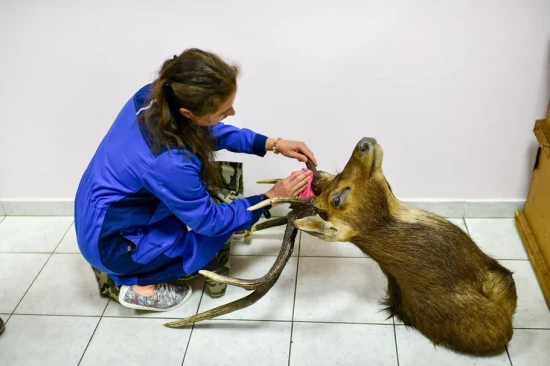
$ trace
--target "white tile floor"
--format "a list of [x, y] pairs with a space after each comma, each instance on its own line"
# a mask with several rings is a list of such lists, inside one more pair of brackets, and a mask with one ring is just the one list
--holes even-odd
[[[240, 288], [230, 287], [225, 297], [214, 299], [203, 293], [204, 279], [193, 280], [193, 297], [186, 306], [170, 313], [141, 313], [98, 297], [93, 273], [78, 252], [71, 217], [0, 217], [0, 315], [7, 323], [5, 332], [0, 338], [0, 365], [96, 365], [119, 364], [194, 365], [449, 365], [488, 365], [539, 366], [550, 365], [550, 313], [516, 230], [513, 219], [454, 219], [450, 220], [474, 237], [482, 249], [494, 256], [515, 273], [519, 302], [515, 319], [515, 334], [505, 353], [493, 357], [479, 358], [461, 356], [435, 346], [416, 331], [384, 318], [378, 303], [384, 292], [385, 279], [375, 262], [348, 243], [324, 243], [304, 234], [280, 279], [269, 294], [253, 306], [216, 319], [182, 329], [171, 329], [161, 326], [169, 320], [182, 318], [243, 296], [246, 292]], [[232, 275], [248, 278], [265, 274], [275, 259], [282, 238], [282, 227], [258, 233], [251, 238], [236, 240], [233, 248]]]

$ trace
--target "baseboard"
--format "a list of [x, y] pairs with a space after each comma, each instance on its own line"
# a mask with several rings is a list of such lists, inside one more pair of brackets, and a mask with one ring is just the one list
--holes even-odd
[[[451, 201], [403, 200], [403, 202], [408, 204], [436, 214], [448, 218], [476, 217], [477, 218], [513, 218], [517, 209], [522, 209], [525, 203], [525, 200], [495, 201]], [[0, 203], [0, 216], [72, 216], [74, 213], [74, 201], [70, 200], [2, 200]], [[271, 209], [272, 216], [276, 217], [285, 216], [288, 212], [288, 205], [282, 205]]]
[[0, 203], [0, 207], [3, 207], [4, 215], [9, 216], [74, 216], [74, 200], [2, 200]]

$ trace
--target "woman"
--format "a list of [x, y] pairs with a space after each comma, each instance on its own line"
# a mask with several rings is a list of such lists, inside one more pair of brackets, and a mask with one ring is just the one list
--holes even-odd
[[80, 182], [75, 201], [75, 226], [79, 248], [98, 276], [106, 274], [119, 291], [118, 300], [123, 306], [136, 309], [159, 311], [171, 310], [183, 304], [191, 296], [191, 286], [168, 284], [206, 267], [221, 249], [234, 232], [248, 228], [258, 221], [262, 211], [248, 212], [247, 208], [268, 197], [301, 194], [312, 172], [296, 172], [277, 183], [265, 194], [235, 199], [231, 202], [215, 204], [206, 188], [217, 185], [221, 178], [213, 162], [215, 151], [220, 149], [263, 156], [270, 151], [303, 161], [310, 159], [316, 164], [315, 157], [303, 142], [270, 138], [247, 129], [241, 129], [219, 122], [236, 113], [233, 106], [237, 90], [238, 68], [223, 61], [216, 55], [196, 49], [190, 49], [164, 63], [156, 80], [140, 89], [125, 104], [95, 153]]

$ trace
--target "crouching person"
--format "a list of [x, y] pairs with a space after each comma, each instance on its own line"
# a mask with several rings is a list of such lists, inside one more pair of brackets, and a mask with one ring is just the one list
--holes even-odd
[[[243, 197], [242, 192], [242, 166], [238, 163], [213, 162], [215, 151], [223, 149], [264, 157], [267, 151], [274, 151], [291, 158], [315, 161], [313, 155], [303, 142], [269, 138], [248, 129], [242, 129], [219, 122], [235, 113], [233, 106], [237, 90], [237, 67], [228, 64], [212, 53], [191, 49], [163, 63], [157, 80], [139, 90], [127, 101], [99, 146], [81, 179], [75, 199], [75, 227], [80, 252], [93, 268], [102, 294], [129, 308], [157, 311], [173, 310], [190, 299], [192, 288], [178, 280], [192, 278], [201, 268], [225, 274], [229, 268], [230, 241], [234, 232], [249, 228], [259, 220], [262, 211], [246, 211], [249, 207], [268, 197], [284, 195], [297, 196], [305, 189], [310, 172], [297, 172], [278, 182], [265, 194]], [[226, 286], [208, 280], [207, 284], [212, 296], [222, 296]]]

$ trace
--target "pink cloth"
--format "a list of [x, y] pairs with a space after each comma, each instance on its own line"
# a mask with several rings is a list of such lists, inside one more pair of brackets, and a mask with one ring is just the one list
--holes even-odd
[[[306, 187], [298, 196], [298, 198], [307, 198], [315, 196], [315, 195], [311, 187], [312, 185], [313, 178], [313, 174], [310, 174]], [[303, 168], [302, 171], [310, 171], [306, 168]]]

